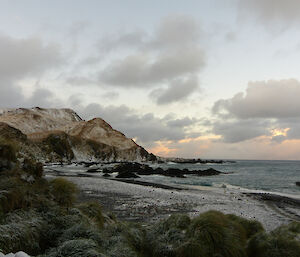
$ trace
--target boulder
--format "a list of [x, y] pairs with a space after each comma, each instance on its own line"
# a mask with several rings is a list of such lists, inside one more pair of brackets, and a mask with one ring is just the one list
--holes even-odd
[[296, 182], [296, 186], [300, 186], [300, 182]]
[[130, 171], [121, 171], [123, 172], [119, 172], [119, 174], [115, 177], [118, 178], [140, 178], [139, 176], [134, 173]]
[[166, 170], [161, 174], [165, 176], [174, 177], [185, 178], [184, 173], [184, 171], [180, 169], [174, 168], [170, 168]]

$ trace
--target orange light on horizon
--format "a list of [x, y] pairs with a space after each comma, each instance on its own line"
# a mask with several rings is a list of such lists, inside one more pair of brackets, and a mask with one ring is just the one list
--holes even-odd
[[273, 129], [271, 130], [272, 136], [272, 137], [281, 136], [287, 136], [287, 132], [291, 129], [289, 128], [286, 128], [282, 129]]
[[211, 135], [209, 136], [201, 136], [194, 138], [187, 138], [177, 141], [180, 143], [188, 143], [192, 141], [198, 141], [202, 140], [202, 141], [215, 139], [219, 139], [222, 137], [219, 135]]
[[158, 141], [159, 142], [156, 142], [158, 145], [154, 147], [149, 149], [149, 151], [156, 155], [167, 156], [171, 153], [175, 152], [178, 150], [174, 148], [169, 148], [164, 144], [163, 143]]

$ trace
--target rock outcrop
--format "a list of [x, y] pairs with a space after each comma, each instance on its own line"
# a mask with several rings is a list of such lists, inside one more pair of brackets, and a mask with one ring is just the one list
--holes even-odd
[[163, 169], [159, 167], [160, 168], [153, 168], [148, 165], [144, 164], [136, 163], [122, 163], [118, 165], [109, 169], [104, 169], [103, 172], [107, 174], [108, 173], [113, 173], [115, 172], [119, 174], [115, 177], [118, 178], [138, 178], [138, 175], [161, 175], [169, 177], [187, 178], [186, 177], [185, 175], [208, 176], [213, 176], [222, 174], [222, 172], [216, 170], [212, 168], [211, 168], [204, 170], [193, 170], [173, 168]]
[[19, 144], [24, 155], [32, 155], [41, 161], [47, 162], [64, 161], [143, 161], [156, 159], [154, 155], [149, 153], [142, 147], [136, 144], [132, 139], [128, 138], [120, 132], [114, 129], [106, 122], [100, 118], [95, 118], [88, 121], [83, 121], [72, 109], [44, 109], [37, 107], [36, 108], [26, 109], [22, 108], [18, 109], [9, 109], [0, 111], [0, 137], [15, 141]]

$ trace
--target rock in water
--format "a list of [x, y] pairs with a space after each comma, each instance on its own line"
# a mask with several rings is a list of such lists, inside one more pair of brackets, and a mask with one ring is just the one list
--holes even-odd
[[123, 172], [119, 172], [119, 174], [115, 177], [118, 178], [140, 178], [139, 176], [134, 173], [130, 171], [121, 171]]
[[296, 182], [296, 185], [299, 186], [300, 186], [300, 182]]

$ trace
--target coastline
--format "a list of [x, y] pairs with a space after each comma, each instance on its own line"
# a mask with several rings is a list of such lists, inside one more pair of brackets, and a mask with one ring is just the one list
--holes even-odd
[[192, 217], [209, 210], [217, 210], [226, 213], [234, 214], [246, 218], [256, 220], [262, 223], [268, 232], [279, 226], [294, 221], [300, 221], [300, 202], [291, 200], [286, 197], [272, 194], [268, 194], [267, 198], [258, 193], [247, 193], [226, 188], [200, 187], [181, 185], [174, 187], [167, 185], [156, 183], [152, 183], [129, 179], [109, 179], [98, 176], [82, 176], [79, 174], [75, 176], [62, 175], [67, 179], [78, 185], [80, 189], [79, 201], [95, 200], [99, 201], [102, 206], [104, 211], [111, 213], [121, 220], [130, 221], [151, 222], [155, 222], [174, 213], [184, 213], [188, 214]]

